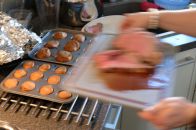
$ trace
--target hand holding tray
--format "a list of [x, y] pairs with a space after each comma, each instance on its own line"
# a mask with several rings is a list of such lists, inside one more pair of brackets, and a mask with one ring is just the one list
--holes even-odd
[[[174, 76], [174, 67], [175, 63], [173, 58], [174, 52], [174, 48], [168, 44], [162, 43], [159, 46], [160, 50], [164, 53], [164, 58], [161, 63], [162, 64], [157, 65], [153, 74], [149, 78], [146, 83], [150, 89], [131, 90], [125, 91], [116, 91], [107, 87], [108, 86], [101, 76], [96, 68], [94, 63], [92, 59], [97, 52], [101, 52], [110, 48], [111, 48], [111, 42], [115, 37], [111, 35], [100, 35], [95, 38], [95, 40], [92, 45], [83, 56], [77, 64], [71, 76], [64, 82], [66, 88], [72, 92], [79, 93], [79, 94], [112, 102], [116, 102], [125, 105], [138, 108], [144, 108], [152, 105], [156, 103], [161, 100], [161, 99], [171, 95], [172, 88]], [[117, 83], [119, 80], [118, 86], [124, 84], [119, 79], [123, 77], [118, 76], [116, 79], [111, 79], [110, 84], [112, 80]]]

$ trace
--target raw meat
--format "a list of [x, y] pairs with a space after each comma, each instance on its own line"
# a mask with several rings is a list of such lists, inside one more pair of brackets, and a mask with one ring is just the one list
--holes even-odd
[[152, 33], [141, 31], [131, 31], [133, 32], [123, 34], [118, 36], [118, 37], [114, 39], [113, 44], [113, 46], [117, 48], [118, 49], [126, 51], [135, 55], [136, 54], [140, 56], [140, 60], [143, 62], [145, 62], [151, 64], [151, 65], [155, 65], [160, 63], [162, 58], [162, 53], [157, 49], [158, 47], [159, 41]]
[[124, 52], [120, 50], [109, 50], [101, 53], [97, 53], [94, 57], [95, 65], [96, 63], [97, 68], [105, 72], [111, 72], [128, 73], [137, 73], [150, 74], [154, 71], [151, 71], [155, 68], [152, 66], [141, 62], [137, 55], [129, 55]]
[[98, 23], [95, 25], [89, 26], [85, 28], [85, 31], [89, 33], [97, 34], [101, 32], [102, 32], [103, 24], [102, 23]]

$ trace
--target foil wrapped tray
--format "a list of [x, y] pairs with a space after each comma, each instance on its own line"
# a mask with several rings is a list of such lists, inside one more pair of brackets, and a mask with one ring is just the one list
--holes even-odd
[[12, 18], [6, 14], [2, 12], [0, 12], [0, 65], [16, 60], [23, 57], [23, 55], [28, 53], [38, 42], [41, 42], [41, 38], [34, 33], [28, 30], [19, 23], [18, 22], [17, 20]]

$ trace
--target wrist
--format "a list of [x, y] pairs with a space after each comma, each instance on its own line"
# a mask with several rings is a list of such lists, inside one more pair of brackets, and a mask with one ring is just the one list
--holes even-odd
[[149, 15], [148, 20], [148, 24], [147, 28], [150, 29], [157, 29], [159, 26], [159, 22], [160, 18], [159, 11], [152, 11], [154, 12], [150, 12]]

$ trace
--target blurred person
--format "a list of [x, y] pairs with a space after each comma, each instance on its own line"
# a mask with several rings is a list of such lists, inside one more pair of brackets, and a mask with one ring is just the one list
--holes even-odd
[[[183, 98], [179, 97], [170, 97], [172, 98], [167, 98], [161, 101], [157, 104], [140, 112], [139, 115], [142, 118], [150, 122], [155, 125], [155, 127], [159, 129], [160, 130], [168, 130], [188, 124], [192, 124], [196, 123], [196, 104], [191, 103]], [[123, 51], [127, 52], [128, 53], [122, 53], [125, 55], [130, 56], [128, 52], [130, 52], [133, 48], [133, 45], [139, 44], [144, 46], [141, 47], [147, 48], [151, 46], [151, 43], [157, 44], [159, 41], [155, 36], [155, 35], [149, 32], [139, 29], [133, 28], [135, 29], [131, 29], [132, 31], [129, 30], [129, 33], [122, 34], [112, 43], [116, 46], [115, 47], [119, 48]], [[121, 63], [122, 59], [117, 58], [115, 62], [117, 63]], [[114, 88], [117, 90], [121, 90], [123, 86], [119, 86], [119, 88]], [[121, 64], [116, 64], [117, 66], [121, 66]], [[108, 63], [110, 60], [112, 59], [108, 59]], [[144, 51], [144, 49], [141, 50]], [[131, 46], [129, 45], [132, 44]]]
[[[190, 35], [195, 37], [196, 35], [196, 23], [195, 25], [196, 17], [196, 9], [184, 9], [186, 10], [174, 11], [169, 11], [147, 12], [142, 12], [138, 13], [126, 14], [126, 19], [121, 23], [121, 27], [122, 31], [127, 30], [131, 28], [136, 28], [153, 29], [160, 28], [171, 31], [176, 31], [174, 32]], [[168, 98], [163, 100], [157, 104], [151, 107], [146, 109], [139, 113], [139, 116], [144, 119], [149, 121], [155, 125], [159, 130], [168, 130], [188, 124], [192, 124], [196, 127], [196, 104], [192, 103], [191, 103], [183, 98], [179, 97], [174, 97], [172, 98]]]
[[157, 104], [151, 107], [146, 109], [141, 112], [139, 112], [139, 116], [144, 119], [149, 121], [153, 124], [154, 124], [157, 129], [162, 130], [171, 130], [169, 129], [180, 127], [187, 124], [191, 124], [195, 126], [196, 126], [195, 122], [196, 124], [196, 104], [191, 103], [183, 98], [181, 97], [173, 97], [169, 98], [168, 98], [161, 101]]
[[124, 30], [130, 28], [135, 28], [133, 27], [140, 28], [153, 29], [160, 28], [171, 31], [174, 31], [178, 33], [181, 33], [193, 36], [196, 36], [196, 23], [195, 25], [196, 17], [196, 9], [183, 9], [185, 10], [171, 11], [164, 11], [146, 12], [142, 12], [136, 13], [124, 14], [127, 16], [125, 20], [123, 21], [121, 25], [121, 29]]

